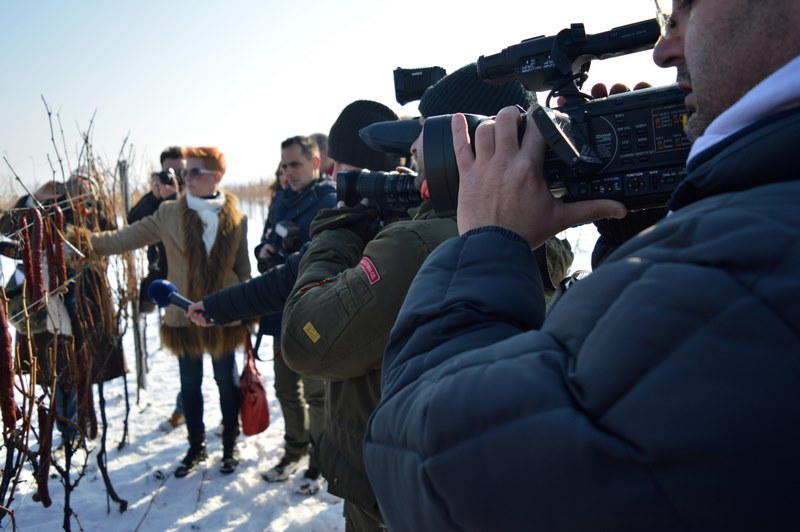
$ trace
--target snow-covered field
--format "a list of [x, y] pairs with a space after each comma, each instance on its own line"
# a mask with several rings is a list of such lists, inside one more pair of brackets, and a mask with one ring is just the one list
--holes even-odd
[[[128, 444], [119, 451], [116, 446], [122, 437], [126, 404], [123, 380], [117, 379], [105, 385], [106, 412], [108, 417], [108, 466], [111, 482], [120, 497], [128, 501], [128, 510], [120, 514], [117, 504], [107, 500], [105, 487], [95, 461], [100, 439], [89, 442], [90, 455], [87, 473], [72, 495], [71, 506], [75, 513], [72, 530], [164, 531], [173, 530], [333, 531], [344, 530], [341, 499], [326, 494], [326, 484], [316, 496], [305, 497], [294, 493], [294, 482], [271, 484], [263, 481], [260, 474], [276, 463], [282, 454], [283, 422], [279, 406], [274, 395], [270, 337], [265, 338], [260, 349], [258, 367], [264, 378], [270, 403], [271, 426], [264, 433], [239, 439], [240, 465], [233, 475], [222, 475], [217, 471], [222, 451], [221, 438], [214, 434], [221, 418], [211, 364], [206, 360], [203, 385], [209, 459], [199, 470], [182, 479], [170, 475], [187, 449], [185, 426], [165, 434], [157, 426], [172, 413], [179, 384], [177, 360], [169, 352], [160, 349], [157, 315], [151, 313], [146, 320], [150, 371], [147, 377], [147, 388], [141, 391], [137, 404], [133, 337], [128, 333], [123, 340], [129, 368], [128, 393], [131, 405]], [[50, 478], [50, 488], [53, 504], [48, 510], [32, 500], [35, 485], [28, 467], [11, 506], [19, 531], [62, 529], [64, 491], [57, 478]], [[597, 237], [592, 225], [567, 231], [567, 236], [577, 254], [573, 269], [589, 269], [589, 255]], [[250, 248], [258, 241], [263, 223], [253, 208], [249, 225]], [[4, 279], [13, 268], [10, 260], [3, 258]], [[10, 521], [5, 519], [2, 526], [10, 530]], [[242, 354], [238, 354], [239, 369], [242, 365]]]

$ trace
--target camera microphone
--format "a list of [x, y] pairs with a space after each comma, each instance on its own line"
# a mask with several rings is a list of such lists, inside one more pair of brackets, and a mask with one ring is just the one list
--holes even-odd
[[[193, 302], [179, 293], [175, 285], [163, 279], [157, 279], [152, 282], [148, 288], [148, 297], [161, 308], [163, 308], [171, 304], [180, 308], [186, 311]], [[200, 314], [210, 323], [216, 323], [207, 313], [200, 310]]]

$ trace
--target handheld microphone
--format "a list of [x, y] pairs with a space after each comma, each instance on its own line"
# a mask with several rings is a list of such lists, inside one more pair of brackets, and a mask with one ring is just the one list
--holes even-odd
[[[162, 308], [172, 304], [186, 311], [193, 302], [179, 293], [175, 285], [163, 279], [156, 279], [148, 286], [148, 298]], [[216, 323], [205, 311], [199, 311], [209, 323]]]

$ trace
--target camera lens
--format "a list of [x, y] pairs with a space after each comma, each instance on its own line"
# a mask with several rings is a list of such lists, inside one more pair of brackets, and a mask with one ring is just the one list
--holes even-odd
[[[440, 115], [426, 119], [423, 128], [423, 141], [424, 169], [430, 195], [431, 205], [437, 217], [450, 217], [456, 215], [459, 183], [459, 175], [456, 158], [453, 146], [453, 140], [451, 127], [452, 115]], [[479, 124], [486, 120], [494, 118], [481, 115], [464, 114], [467, 122], [468, 135], [472, 139]], [[518, 136], [521, 141], [525, 126], [525, 118], [523, 114], [523, 119], [519, 127]], [[474, 144], [471, 145], [474, 153]]]
[[159, 179], [162, 184], [167, 185], [171, 185], [177, 178], [175, 172], [172, 168], [168, 168], [158, 173]]
[[336, 178], [337, 188], [337, 198], [348, 206], [354, 206], [363, 198], [368, 199], [371, 205], [375, 206], [382, 211], [404, 212], [409, 208], [417, 206], [421, 203], [421, 195], [414, 185], [415, 173], [379, 172], [371, 172], [367, 170], [352, 170], [338, 173]]

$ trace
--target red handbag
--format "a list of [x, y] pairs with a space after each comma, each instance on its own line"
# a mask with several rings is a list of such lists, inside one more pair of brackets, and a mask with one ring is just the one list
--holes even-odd
[[239, 381], [240, 410], [242, 433], [247, 436], [254, 435], [266, 430], [270, 423], [269, 408], [266, 392], [261, 376], [255, 365], [255, 355], [250, 336], [248, 333], [246, 340], [245, 348], [247, 359]]

